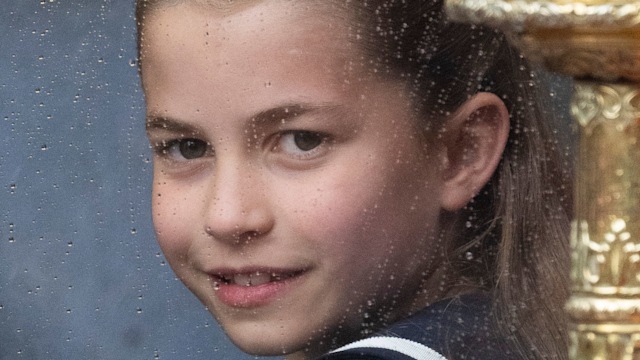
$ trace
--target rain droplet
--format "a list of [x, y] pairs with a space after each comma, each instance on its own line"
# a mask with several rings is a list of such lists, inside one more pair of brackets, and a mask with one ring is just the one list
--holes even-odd
[[468, 260], [473, 260], [474, 256], [472, 252], [469, 251], [465, 253], [465, 258]]

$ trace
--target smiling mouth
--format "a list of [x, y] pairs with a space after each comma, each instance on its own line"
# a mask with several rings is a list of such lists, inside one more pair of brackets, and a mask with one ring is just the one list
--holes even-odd
[[219, 284], [243, 286], [246, 287], [251, 287], [258, 286], [270, 283], [284, 281], [298, 276], [305, 271], [281, 272], [274, 272], [254, 271], [256, 272], [229, 274], [219, 274], [214, 276], [214, 278]]

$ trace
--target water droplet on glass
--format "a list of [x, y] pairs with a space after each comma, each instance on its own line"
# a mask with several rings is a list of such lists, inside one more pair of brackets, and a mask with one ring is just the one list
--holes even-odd
[[465, 258], [468, 260], [473, 260], [474, 256], [472, 252], [469, 251], [465, 253]]

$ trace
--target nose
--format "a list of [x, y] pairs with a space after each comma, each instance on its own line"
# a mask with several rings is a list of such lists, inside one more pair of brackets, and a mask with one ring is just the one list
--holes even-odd
[[248, 163], [234, 162], [236, 163], [218, 163], [212, 177], [208, 192], [205, 220], [205, 232], [217, 240], [232, 243], [238, 243], [248, 241], [268, 233], [273, 226], [274, 219], [268, 203], [269, 197], [258, 168]]

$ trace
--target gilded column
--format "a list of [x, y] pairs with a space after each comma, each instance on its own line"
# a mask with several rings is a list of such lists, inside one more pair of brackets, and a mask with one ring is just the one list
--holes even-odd
[[538, 61], [551, 70], [572, 76], [577, 80], [571, 108], [580, 133], [575, 176], [575, 217], [570, 241], [572, 246], [572, 295], [566, 306], [569, 317], [570, 355], [571, 359], [640, 360], [640, 1], [558, 0], [540, 1], [528, 0], [447, 0], [448, 12], [454, 19], [485, 24], [503, 29], [531, 60]]

